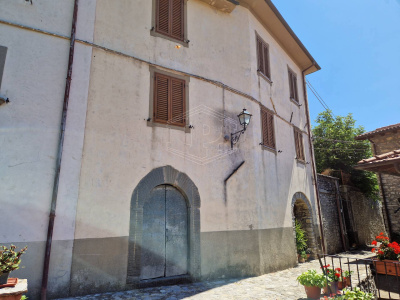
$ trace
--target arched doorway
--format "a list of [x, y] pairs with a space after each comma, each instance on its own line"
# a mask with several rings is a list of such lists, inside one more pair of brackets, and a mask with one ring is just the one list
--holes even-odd
[[141, 287], [183, 282], [183, 281], [200, 279], [200, 197], [197, 187], [187, 175], [169, 166], [165, 166], [154, 169], [143, 178], [134, 189], [131, 200], [127, 277], [126, 283]]
[[306, 196], [302, 193], [298, 192], [293, 197], [292, 201], [293, 223], [293, 227], [297, 221], [301, 226], [301, 227], [305, 232], [306, 237], [307, 241], [307, 248], [310, 252], [312, 258], [315, 258], [317, 251], [317, 246], [314, 229], [314, 225], [312, 209], [309, 201]]
[[142, 243], [140, 280], [183, 275], [188, 273], [188, 216], [186, 200], [180, 192], [172, 186], [165, 185], [155, 187], [151, 192], [150, 198], [144, 203], [143, 210]]

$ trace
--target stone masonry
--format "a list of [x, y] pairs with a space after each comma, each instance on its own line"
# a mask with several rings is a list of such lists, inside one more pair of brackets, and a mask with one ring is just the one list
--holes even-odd
[[[381, 174], [382, 185], [381, 186], [381, 191], [386, 199], [388, 213], [393, 235], [400, 239], [400, 211], [396, 212], [397, 209], [400, 208], [400, 176], [396, 176]], [[390, 131], [392, 132], [387, 132], [383, 135], [381, 134], [377, 134], [368, 139], [375, 144], [375, 155], [379, 155], [385, 153], [395, 150], [400, 149], [400, 131]]]
[[318, 174], [318, 181], [319, 193], [321, 205], [324, 235], [324, 237], [326, 244], [326, 250], [327, 254], [334, 254], [339, 252], [343, 250], [343, 247], [340, 234], [340, 230], [339, 217], [337, 205], [337, 192], [336, 183], [339, 179], [332, 177], [324, 175]]

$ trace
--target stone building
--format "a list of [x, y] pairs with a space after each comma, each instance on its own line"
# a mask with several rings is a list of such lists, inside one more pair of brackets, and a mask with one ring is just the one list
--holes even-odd
[[[293, 226], [295, 218], [303, 222], [308, 234], [309, 247], [315, 254], [321, 245], [319, 204], [317, 199], [308, 107], [304, 76], [321, 69], [279, 13], [270, 0], [220, 0], [214, 1], [188, 0], [60, 0], [0, 0], [0, 98], [0, 128], [1, 154], [0, 159], [1, 243], [29, 246], [23, 260], [24, 267], [13, 274], [29, 281], [29, 299], [38, 299], [40, 291], [49, 298], [128, 289], [149, 285], [227, 277], [257, 275], [295, 266], [297, 260]], [[237, 117], [244, 109], [252, 115], [244, 133]]]
[[383, 127], [356, 137], [357, 140], [367, 140], [371, 141], [374, 157], [365, 159], [359, 162], [355, 168], [370, 171], [377, 172], [383, 201], [383, 213], [387, 230], [392, 237], [400, 242], [400, 123]]

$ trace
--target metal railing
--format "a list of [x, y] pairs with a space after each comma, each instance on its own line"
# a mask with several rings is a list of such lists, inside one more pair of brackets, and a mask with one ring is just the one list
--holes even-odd
[[[322, 255], [318, 254], [319, 263], [324, 274], [328, 276], [325, 271], [327, 268], [335, 270], [335, 269], [340, 268], [339, 274], [343, 280], [343, 274], [347, 271], [350, 275], [347, 288], [352, 290], [356, 287], [360, 288], [362, 291], [371, 293], [375, 295], [376, 299], [380, 299], [384, 300], [389, 299], [400, 299], [400, 261], [382, 261], [372, 258], [358, 258], [345, 255], [343, 256], [322, 254]], [[330, 286], [328, 289], [327, 294], [333, 294], [336, 292], [334, 287]]]

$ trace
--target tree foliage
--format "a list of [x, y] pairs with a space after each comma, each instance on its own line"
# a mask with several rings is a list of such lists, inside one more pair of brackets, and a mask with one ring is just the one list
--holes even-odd
[[374, 173], [355, 169], [353, 167], [359, 161], [372, 156], [371, 146], [368, 141], [356, 141], [355, 137], [366, 132], [363, 126], [356, 127], [351, 113], [344, 117], [340, 116], [333, 117], [330, 111], [324, 111], [318, 115], [316, 121], [317, 125], [313, 129], [313, 143], [315, 151], [315, 157], [318, 173], [328, 173], [332, 176], [341, 178], [342, 172], [349, 175], [351, 184], [358, 188], [367, 196], [377, 199], [379, 190], [376, 176]]

